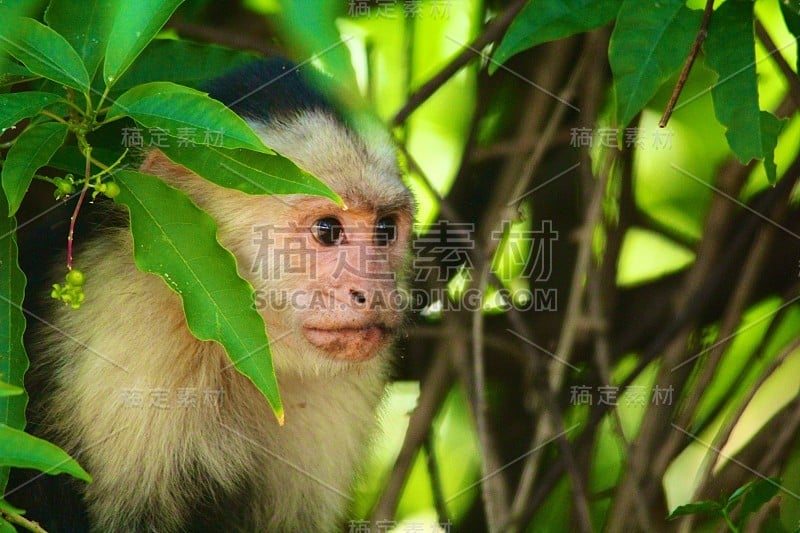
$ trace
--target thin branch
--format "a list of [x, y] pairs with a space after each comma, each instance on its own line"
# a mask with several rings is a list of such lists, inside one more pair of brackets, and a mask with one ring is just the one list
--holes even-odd
[[707, 0], [704, 11], [700, 27], [675, 87], [666, 108], [659, 122], [659, 126], [662, 128], [666, 127], [680, 95], [688, 78], [694, 62], [699, 53], [702, 44], [707, 36], [708, 31], [708, 27], [713, 10], [714, 0]]
[[424, 449], [427, 455], [427, 466], [431, 481], [432, 493], [435, 507], [438, 517], [440, 523], [448, 522], [449, 518], [442, 483], [439, 464], [435, 449], [435, 441], [433, 437], [433, 433], [429, 431], [424, 442]]
[[0, 508], [0, 516], [6, 521], [12, 524], [22, 527], [31, 532], [36, 533], [47, 533], [45, 529], [41, 527], [38, 523], [28, 519], [18, 514], [10, 512]]
[[403, 107], [397, 112], [392, 120], [392, 125], [397, 126], [404, 122], [411, 114], [462, 68], [475, 58], [480, 57], [474, 50], [481, 50], [489, 44], [500, 38], [516, 16], [526, 4], [527, 0], [515, 0], [504, 13], [498, 16], [488, 25], [483, 33], [465, 48], [432, 78], [417, 89], [411, 96]]
[[[547, 386], [546, 381], [542, 379], [531, 393], [538, 397], [545, 413], [557, 431], [556, 439], [561, 450], [564, 465], [572, 484], [573, 498], [580, 531], [592, 533], [592, 526], [587, 482], [578, 466], [574, 447], [567, 437], [563, 411]], [[516, 520], [525, 505], [534, 485], [535, 470], [530, 462], [526, 461], [512, 504], [509, 519], [504, 529], [512, 533], [524, 528], [524, 524]], [[543, 362], [542, 354], [529, 343], [522, 343], [522, 349], [525, 353], [534, 374], [546, 375], [546, 366]], [[516, 330], [525, 337], [529, 339], [533, 337], [529, 327], [519, 311], [512, 309], [509, 314], [509, 319]], [[536, 441], [538, 432], [534, 430], [529, 448], [535, 450], [544, 442], [554, 437], [550, 436], [544, 441]]]

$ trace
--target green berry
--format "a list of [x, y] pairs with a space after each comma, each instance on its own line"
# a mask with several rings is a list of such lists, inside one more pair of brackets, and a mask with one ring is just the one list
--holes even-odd
[[66, 280], [68, 284], [74, 287], [80, 287], [84, 285], [85, 281], [85, 275], [78, 269], [73, 269], [66, 274]]
[[119, 186], [114, 182], [112, 181], [107, 183], [103, 184], [105, 186], [105, 190], [101, 190], [106, 196], [113, 199], [118, 196], [121, 192]]

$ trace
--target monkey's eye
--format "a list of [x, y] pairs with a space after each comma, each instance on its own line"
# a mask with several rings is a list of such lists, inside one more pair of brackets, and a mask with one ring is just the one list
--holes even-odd
[[375, 244], [378, 246], [386, 246], [395, 241], [397, 234], [397, 227], [394, 217], [388, 216], [379, 219], [376, 224], [375, 229]]
[[340, 221], [334, 217], [326, 217], [316, 221], [312, 226], [311, 231], [317, 241], [326, 246], [333, 246], [341, 243], [344, 236], [344, 231]]

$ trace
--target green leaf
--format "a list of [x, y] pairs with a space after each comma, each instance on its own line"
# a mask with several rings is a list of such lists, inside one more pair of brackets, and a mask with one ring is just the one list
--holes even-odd
[[668, 515], [667, 520], [673, 520], [681, 516], [703, 513], [711, 513], [716, 515], [720, 514], [722, 507], [719, 502], [708, 500], [695, 502], [680, 506], [675, 509]]
[[11, 60], [7, 57], [0, 56], [0, 87], [15, 83], [16, 83], [27, 78], [34, 78], [37, 76], [34, 75], [23, 66]]
[[760, 111], [760, 123], [762, 150], [765, 170], [769, 183], [774, 184], [777, 180], [777, 169], [774, 158], [775, 148], [777, 145], [779, 135], [788, 120], [787, 118], [779, 119], [767, 111]]
[[50, 28], [30, 18], [24, 17], [15, 17], [0, 24], [0, 48], [21, 62], [32, 72], [53, 81], [78, 90], [84, 94], [88, 94], [90, 80], [82, 60], [66, 39]]
[[115, 0], [51, 0], [45, 15], [45, 20], [50, 27], [64, 37], [76, 51], [81, 58], [91, 79], [93, 79], [105, 51], [119, 2]]
[[[753, 2], [746, 0], [729, 0], [720, 6], [712, 17], [707, 38], [703, 46], [706, 56], [706, 64], [720, 75], [712, 91], [715, 114], [720, 123], [727, 129], [726, 136], [729, 146], [738, 159], [745, 165], [754, 158], [765, 157], [765, 146], [769, 144], [769, 133], [762, 132], [762, 119], [758, 101], [753, 23]], [[774, 145], [768, 151], [771, 155]]]
[[9, 150], [2, 168], [2, 185], [9, 203], [9, 211], [11, 215], [15, 214], [20, 205], [36, 171], [47, 164], [58, 148], [64, 143], [68, 130], [68, 125], [56, 122], [46, 122], [33, 125], [24, 131], [17, 139]]
[[171, 143], [160, 148], [170, 159], [212, 182], [222, 186], [254, 195], [273, 194], [306, 194], [323, 196], [342, 204], [339, 196], [323, 183], [310, 174], [297, 167], [292, 161], [279, 155], [269, 155], [242, 149], [230, 150], [209, 146], [179, 147]]
[[[28, 368], [29, 364], [23, 341], [23, 336], [26, 326], [26, 321], [22, 308], [26, 283], [26, 277], [18, 265], [18, 248], [16, 238], [16, 219], [9, 215], [5, 196], [0, 193], [0, 355], [0, 378], [3, 382], [3, 394], [0, 394], [0, 422], [21, 430], [26, 426], [25, 410], [28, 398], [24, 391], [24, 375]], [[0, 468], [0, 491], [4, 492], [8, 477], [8, 468]], [[9, 390], [21, 390], [21, 394], [8, 395]]]
[[642, 110], [663, 84], [679, 71], [685, 60], [700, 24], [702, 12], [686, 9], [684, 0], [668, 0], [660, 2], [644, 3], [639, 0], [624, 0], [609, 43], [609, 59], [614, 78], [617, 124], [624, 128], [638, 112]]
[[730, 495], [726, 501], [726, 507], [729, 508], [736, 504], [737, 501], [740, 500], [755, 482], [756, 481], [751, 481], [746, 483], [738, 488]]
[[4, 94], [0, 94], [0, 132], [14, 125], [21, 120], [32, 116], [36, 114], [44, 108], [58, 101], [60, 97], [52, 93], [31, 91], [29, 92], [23, 92]]
[[169, 186], [156, 177], [133, 171], [120, 171], [114, 175], [122, 193], [115, 199], [128, 207], [134, 241], [135, 261], [140, 270], [160, 275], [173, 290], [181, 296], [188, 326], [199, 340], [213, 340], [222, 344], [237, 370], [250, 379], [265, 396], [279, 421], [283, 421], [283, 412], [264, 320], [255, 308], [254, 288], [239, 276], [234, 256], [217, 242], [216, 224], [212, 218], [194, 204], [181, 192]]
[[22, 468], [32, 468], [53, 475], [65, 473], [84, 481], [91, 482], [91, 476], [73, 459], [65, 452], [58, 447], [46, 441], [4, 424], [0, 423], [0, 465]]
[[107, 45], [103, 70], [104, 79], [107, 86], [112, 85], [130, 66], [136, 58], [164, 25], [183, 0], [118, 0], [116, 13]]
[[[244, 148], [266, 153], [272, 153], [246, 123], [243, 119], [221, 103], [209, 97], [205, 93], [169, 82], [152, 82], [130, 89], [118, 98], [108, 113], [107, 118], [110, 119], [125, 115], [130, 117], [145, 127], [163, 130], [167, 135], [177, 138], [184, 136], [186, 132], [207, 132], [215, 134], [213, 140], [201, 141], [201, 145], [216, 142], [218, 136], [220, 146], [231, 149]], [[206, 135], [198, 135], [202, 140]]]
[[754, 482], [749, 488], [744, 496], [737, 522], [742, 525], [748, 515], [757, 511], [777, 494], [780, 488], [780, 479], [776, 477], [762, 479]]
[[194, 88], [200, 88], [203, 83], [241, 65], [258, 60], [258, 55], [217, 46], [170, 39], [156, 39], [149, 44], [133, 64], [114, 86], [114, 91], [122, 92], [134, 86], [164, 79], [164, 73], [168, 72], [170, 81]]
[[[490, 74], [514, 55], [539, 44], [563, 38], [602, 26], [613, 20], [620, 8], [622, 0], [530, 0], [513, 21], [493, 56], [489, 69]], [[638, 5], [636, 9], [642, 9]]]

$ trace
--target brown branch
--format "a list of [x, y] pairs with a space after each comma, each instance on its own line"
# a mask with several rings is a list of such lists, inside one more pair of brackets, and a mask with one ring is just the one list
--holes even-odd
[[480, 50], [500, 38], [519, 12], [524, 6], [527, 0], [515, 0], [504, 13], [498, 16], [488, 25], [483, 33], [465, 48], [432, 78], [419, 87], [409, 98], [402, 108], [397, 112], [392, 120], [392, 125], [397, 126], [404, 122], [410, 115], [454, 75], [472, 60], [481, 56], [474, 51]]
[[[663, 454], [658, 461], [653, 459], [663, 444], [662, 439], [671, 436], [667, 433], [671, 426], [666, 422], [673, 417], [664, 405], [650, 405], [645, 412], [637, 438], [628, 448], [628, 464], [634, 466], [626, 470], [618, 486], [610, 512], [607, 526], [610, 531], [625, 530], [635, 506], [643, 505], [648, 507], [657, 500], [643, 489], [653, 480], [659, 480], [649, 487], [652, 491], [657, 490], [666, 465]], [[695, 262], [687, 275], [676, 305], [677, 310], [685, 307], [719, 274], [716, 270], [725, 245], [724, 238], [738, 207], [721, 194], [714, 194], [704, 226], [703, 239], [699, 244]], [[698, 318], [694, 317], [681, 326], [678, 331], [668, 337], [668, 344], [661, 357], [661, 365], [655, 381], [662, 387], [672, 387], [674, 397], [678, 398], [685, 386], [689, 369], [687, 364], [677, 371], [673, 370], [683, 361]], [[720, 175], [718, 187], [730, 196], [736, 197], [743, 184], [746, 175], [735, 166]], [[700, 309], [706, 302], [699, 302]]]
[[666, 108], [659, 122], [659, 127], [665, 128], [673, 112], [678, 99], [683, 89], [694, 62], [699, 53], [702, 44], [707, 36], [708, 31], [708, 27], [713, 10], [714, 0], [707, 0], [704, 11], [700, 27], [675, 87]]
[[[556, 440], [562, 452], [564, 466], [572, 484], [573, 497], [580, 531], [592, 533], [592, 526], [587, 481], [578, 467], [574, 446], [567, 437], [567, 429], [564, 423], [564, 414], [553, 393], [547, 386], [546, 380], [541, 379], [532, 385], [530, 393], [536, 396], [543, 408], [544, 412], [551, 420], [556, 432]], [[535, 482], [535, 469], [530, 462], [526, 460], [512, 505], [509, 519], [504, 528], [508, 533], [524, 529], [524, 525], [516, 519], [526, 504]], [[532, 375], [546, 376], [545, 354], [540, 353], [532, 344], [522, 342], [522, 348], [528, 359]], [[514, 328], [527, 339], [533, 339], [533, 334], [519, 311], [511, 309], [509, 318]], [[534, 431], [528, 448], [534, 450], [541, 446], [541, 441], [536, 440], [538, 432]]]

